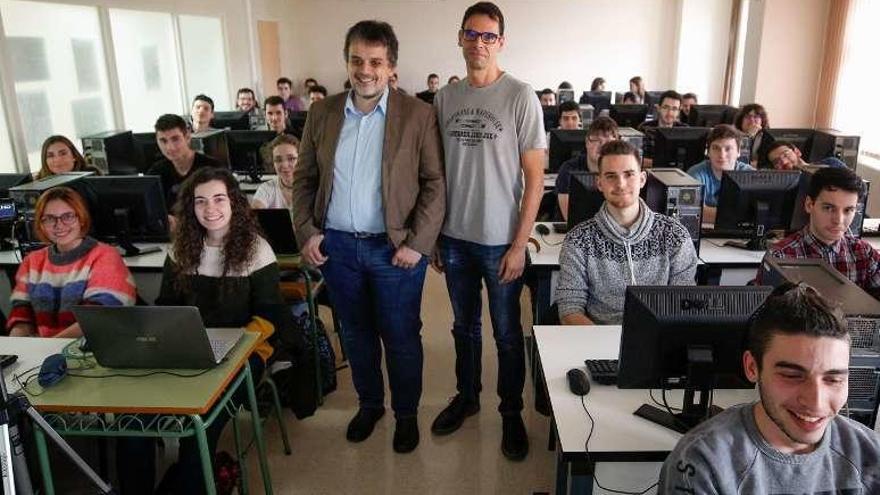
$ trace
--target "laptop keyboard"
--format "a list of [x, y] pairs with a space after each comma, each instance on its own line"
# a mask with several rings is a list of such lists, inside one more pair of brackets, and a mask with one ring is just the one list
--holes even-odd
[[219, 363], [228, 353], [237, 342], [238, 340], [209, 338], [210, 345], [214, 354], [215, 362]]

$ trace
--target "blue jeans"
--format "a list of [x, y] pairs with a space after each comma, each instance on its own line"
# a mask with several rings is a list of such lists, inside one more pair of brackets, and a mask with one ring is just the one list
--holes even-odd
[[420, 334], [422, 323], [420, 317], [422, 293], [428, 259], [424, 256], [414, 268], [404, 269], [390, 264], [395, 250], [386, 235], [360, 237], [351, 233], [327, 229], [322, 248], [328, 259], [321, 268], [328, 290], [329, 297], [337, 316], [341, 321], [341, 335], [352, 373], [352, 377], [361, 408], [384, 408], [384, 385], [381, 364], [383, 345], [386, 355], [386, 364], [391, 394], [391, 404], [397, 418], [416, 416], [422, 388], [423, 349]]
[[498, 374], [497, 393], [501, 400], [498, 410], [502, 415], [519, 413], [523, 407], [522, 396], [525, 378], [524, 338], [520, 318], [520, 296], [523, 284], [522, 277], [507, 284], [500, 284], [498, 271], [501, 260], [510, 245], [486, 246], [441, 235], [440, 242], [440, 256], [445, 268], [445, 277], [454, 315], [452, 334], [455, 341], [457, 390], [466, 400], [478, 402], [481, 389], [481, 356], [482, 352], [481, 297], [482, 282], [486, 283], [491, 320], [498, 356]]

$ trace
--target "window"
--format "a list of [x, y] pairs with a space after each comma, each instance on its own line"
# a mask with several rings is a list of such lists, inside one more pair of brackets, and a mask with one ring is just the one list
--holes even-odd
[[877, 82], [879, 73], [877, 68], [876, 47], [880, 45], [880, 32], [876, 27], [876, 20], [880, 18], [880, 2], [873, 0], [853, 0], [847, 20], [842, 59], [835, 97], [832, 124], [836, 129], [861, 135], [860, 153], [880, 160], [880, 128], [877, 124], [877, 116], [880, 112], [880, 101], [877, 96]]
[[220, 18], [180, 15], [178, 19], [180, 32], [181, 46], [187, 92], [187, 96], [190, 102], [194, 96], [201, 93], [207, 95], [215, 101], [215, 110], [231, 110], [230, 94], [227, 79], [223, 33]]
[[174, 32], [171, 14], [115, 9], [110, 9], [109, 13], [125, 124], [126, 128], [138, 132], [150, 132], [159, 115], [167, 113], [179, 114], [184, 107], [181, 98], [180, 75], [175, 47]]
[[[41, 143], [50, 135], [63, 134], [79, 145], [79, 139], [89, 133], [110, 130], [113, 121], [98, 13], [96, 7], [91, 7], [12, 0], [0, 2], [8, 52], [12, 60], [12, 76], [31, 171], [39, 169]], [[8, 133], [3, 128], [0, 152], [7, 147]], [[90, 102], [87, 113], [82, 111], [83, 100]]]
[[2, 99], [0, 99], [0, 173], [16, 173], [16, 169], [14, 157], [12, 150], [11, 140], [6, 123]]

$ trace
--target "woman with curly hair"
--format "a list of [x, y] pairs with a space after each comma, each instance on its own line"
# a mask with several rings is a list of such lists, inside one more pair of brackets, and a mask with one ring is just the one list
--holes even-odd
[[[274, 253], [266, 240], [260, 236], [258, 224], [238, 183], [227, 169], [208, 167], [197, 171], [181, 186], [174, 212], [177, 223], [165, 265], [157, 305], [185, 305], [198, 307], [206, 327], [242, 327], [260, 334], [259, 344], [249, 362], [255, 380], [260, 377], [273, 350], [267, 339], [279, 328], [284, 317], [283, 304], [279, 288], [279, 270]], [[128, 440], [120, 455], [125, 472], [119, 472], [123, 493], [152, 493], [155, 470], [154, 442]], [[204, 487], [198, 450], [194, 437], [181, 439], [178, 463], [170, 468], [162, 484], [176, 493], [204, 493]], [[206, 432], [212, 458], [226, 419], [217, 419]], [[244, 394], [237, 394], [235, 401], [243, 400]]]
[[69, 139], [64, 136], [58, 135], [54, 135], [47, 138], [42, 145], [41, 156], [41, 167], [34, 177], [37, 180], [54, 175], [67, 172], [78, 171], [89, 171], [99, 174], [99, 170], [93, 166], [87, 165], [83, 156]]
[[743, 106], [737, 114], [734, 121], [736, 128], [750, 137], [751, 141], [751, 156], [750, 161], [752, 166], [758, 168], [771, 168], [772, 164], [768, 161], [768, 154], [770, 146], [774, 143], [775, 138], [766, 131], [770, 128], [767, 112], [762, 105], [755, 103], [751, 103]]

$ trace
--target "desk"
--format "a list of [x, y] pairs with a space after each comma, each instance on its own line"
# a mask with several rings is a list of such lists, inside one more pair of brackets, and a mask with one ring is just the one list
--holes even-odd
[[[585, 402], [596, 423], [590, 440], [588, 457], [584, 445], [589, 430], [590, 422], [582, 407], [580, 398], [569, 391], [566, 374], [570, 368], [585, 369], [584, 359], [618, 359], [621, 326], [536, 326], [533, 330], [552, 407], [557, 456], [557, 470], [556, 493], [591, 493], [595, 464], [610, 462], [662, 462], [674, 447], [682, 435], [631, 414], [641, 405], [651, 402], [648, 390], [625, 390], [593, 383]], [[715, 403], [724, 407], [756, 400], [757, 396], [753, 390], [717, 390], [715, 394]], [[681, 390], [666, 393], [671, 404], [680, 404], [682, 399]], [[620, 486], [623, 481], [611, 487], [634, 491], [638, 486]]]
[[[719, 285], [738, 286], [745, 285], [755, 278], [759, 266], [765, 254], [765, 251], [754, 251], [723, 245], [730, 239], [710, 238], [700, 238], [700, 252], [699, 256], [705, 265], [704, 270], [714, 270], [716, 276], [720, 271], [720, 280]], [[705, 277], [701, 277], [700, 283], [705, 283]]]
[[[241, 386], [246, 386], [264, 486], [267, 494], [272, 491], [253, 379], [247, 359], [257, 345], [258, 334], [246, 331], [224, 362], [204, 374], [194, 377], [181, 377], [166, 375], [90, 378], [69, 376], [53, 387], [42, 391], [36, 383], [28, 386], [31, 392], [37, 391], [38, 395], [27, 395], [30, 402], [60, 434], [70, 436], [137, 437], [185, 437], [195, 435], [199, 446], [203, 473], [209, 493], [214, 493], [212, 461], [209, 457], [205, 431], [222, 413], [235, 413], [230, 399]], [[2, 337], [0, 343], [3, 353], [19, 354], [19, 362], [7, 369], [9, 374], [21, 373], [40, 363], [46, 355], [57, 352], [73, 339], [53, 339]], [[45, 437], [40, 428], [35, 428], [36, 445], [46, 493], [53, 494], [54, 490]], [[151, 370], [109, 370], [96, 364], [94, 368], [77, 372], [82, 374], [97, 375], [115, 373], [142, 375]], [[175, 370], [183, 374], [193, 374], [195, 370]], [[17, 390], [19, 386], [10, 384], [10, 390]], [[78, 363], [71, 360], [71, 368], [77, 367]], [[157, 415], [145, 417], [139, 416], [145, 414]]]
[[[135, 246], [140, 248], [160, 246], [161, 251], [138, 256], [128, 257], [122, 259], [132, 272], [157, 272], [161, 273], [167, 255], [168, 243], [135, 243]], [[9, 278], [14, 279], [14, 274], [21, 262], [19, 252], [14, 250], [4, 250], [0, 252], [0, 267], [8, 271], [11, 267], [13, 277]]]
[[530, 263], [527, 269], [535, 275], [536, 291], [534, 295], [535, 313], [535, 324], [547, 323], [549, 310], [552, 303], [556, 279], [559, 269], [559, 258], [565, 234], [560, 234], [553, 231], [552, 222], [539, 222], [534, 225], [545, 225], [550, 229], [550, 233], [544, 236], [540, 235], [533, 229], [530, 236], [540, 244], [540, 249], [536, 249], [530, 242], [528, 246]]
[[[239, 185], [242, 191], [247, 195], [251, 196], [254, 194], [261, 184], [259, 183], [253, 183], [249, 181], [246, 175], [239, 174], [235, 174], [236, 179], [239, 181]], [[261, 178], [264, 182], [275, 178], [276, 174], [269, 174], [263, 173]]]

